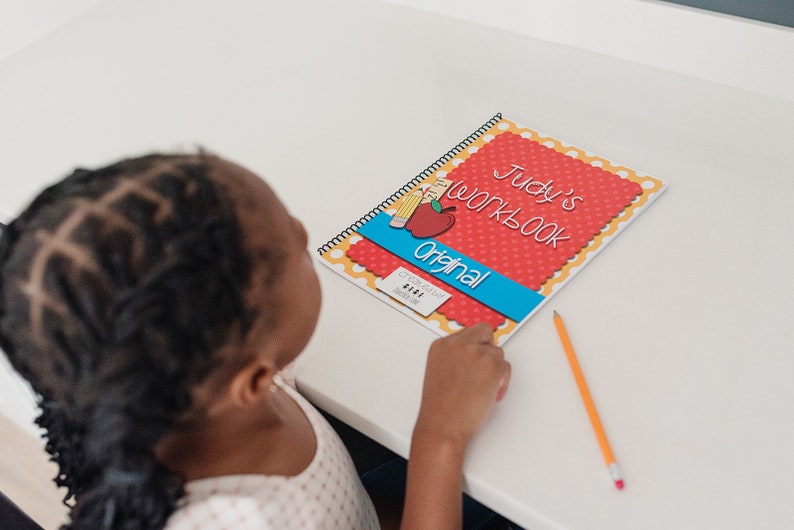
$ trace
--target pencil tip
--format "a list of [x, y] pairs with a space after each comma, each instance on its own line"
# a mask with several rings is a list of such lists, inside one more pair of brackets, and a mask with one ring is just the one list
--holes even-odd
[[558, 318], [559, 316], [558, 312], [555, 310], [554, 309], [553, 314], [554, 318]]

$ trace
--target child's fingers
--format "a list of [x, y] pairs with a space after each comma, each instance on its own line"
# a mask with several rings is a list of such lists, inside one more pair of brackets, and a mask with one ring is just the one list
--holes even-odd
[[481, 322], [463, 329], [436, 341], [439, 342], [447, 342], [458, 343], [462, 342], [467, 343], [471, 342], [479, 344], [493, 344], [493, 331], [489, 324]]
[[508, 362], [507, 366], [507, 370], [505, 374], [500, 382], [499, 388], [497, 392], [496, 401], [501, 401], [504, 397], [509, 387], [511, 375], [511, 366]]
[[469, 333], [473, 342], [482, 346], [486, 346], [485, 351], [501, 359], [504, 359], [504, 352], [502, 348], [495, 345], [494, 340], [494, 334], [490, 325], [484, 322], [482, 322], [464, 330], [464, 331]]
[[419, 418], [422, 429], [434, 430], [452, 439], [468, 441], [481, 427], [493, 406], [494, 402], [503, 399], [509, 385], [511, 367], [505, 356], [503, 349], [494, 344], [492, 328], [487, 324], [478, 324], [433, 342], [428, 354], [422, 404]]
[[472, 337], [478, 344], [489, 344], [493, 343], [493, 331], [490, 325], [484, 322], [481, 322], [458, 333], [466, 333]]

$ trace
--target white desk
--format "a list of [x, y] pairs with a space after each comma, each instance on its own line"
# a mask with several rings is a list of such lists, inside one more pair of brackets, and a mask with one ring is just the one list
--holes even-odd
[[[528, 125], [669, 181], [670, 189], [505, 346], [514, 371], [511, 389], [471, 448], [465, 467], [467, 488], [478, 498], [533, 530], [794, 528], [794, 349], [791, 320], [794, 309], [794, 148], [794, 105], [605, 57], [376, 2], [284, 2], [276, 9], [252, 0], [220, 4], [185, 0], [110, 2], [0, 65], [0, 208], [16, 213], [35, 191], [79, 164], [96, 165], [129, 154], [199, 143], [250, 167], [268, 179], [292, 210], [306, 222], [315, 248], [498, 111]], [[300, 364], [299, 385], [317, 403], [404, 455], [418, 405], [425, 352], [434, 335], [318, 265], [326, 299], [319, 327]], [[563, 313], [626, 479], [627, 489], [618, 493], [609, 480], [552, 323], [552, 308]]]

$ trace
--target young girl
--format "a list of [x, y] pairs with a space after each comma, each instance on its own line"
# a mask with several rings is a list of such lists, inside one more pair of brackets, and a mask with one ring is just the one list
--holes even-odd
[[[46, 430], [47, 451], [61, 468], [55, 483], [66, 488], [71, 508], [69, 529], [318, 528], [361, 529], [378, 528], [378, 517], [340, 440], [315, 409], [278, 375], [306, 346], [316, 324], [320, 303], [319, 283], [306, 247], [307, 233], [262, 180], [245, 168], [204, 153], [193, 155], [152, 155], [123, 161], [94, 171], [79, 170], [40, 194], [28, 208], [4, 230], [0, 244], [0, 346], [37, 393], [42, 412], [36, 422]], [[467, 444], [506, 389], [510, 370], [487, 325], [478, 325], [433, 343], [428, 355], [422, 403], [412, 438], [402, 528], [460, 528], [462, 465]]]

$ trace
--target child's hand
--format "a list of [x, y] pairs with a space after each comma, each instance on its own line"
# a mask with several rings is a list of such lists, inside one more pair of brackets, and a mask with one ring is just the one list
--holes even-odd
[[414, 434], [430, 435], [458, 443], [464, 447], [484, 423], [494, 403], [502, 398], [507, 389], [510, 377], [510, 365], [504, 358], [504, 351], [493, 343], [493, 332], [488, 324], [481, 323], [432, 343], [428, 356], [421, 407]]
[[414, 429], [408, 466], [406, 496], [401, 527], [405, 530], [431, 529], [435, 530], [460, 529], [462, 524], [462, 466], [467, 446], [474, 434], [480, 429], [494, 404], [506, 392], [510, 377], [510, 364], [504, 360], [504, 351], [493, 344], [493, 332], [488, 324], [480, 324], [433, 342], [428, 355], [420, 412]]

